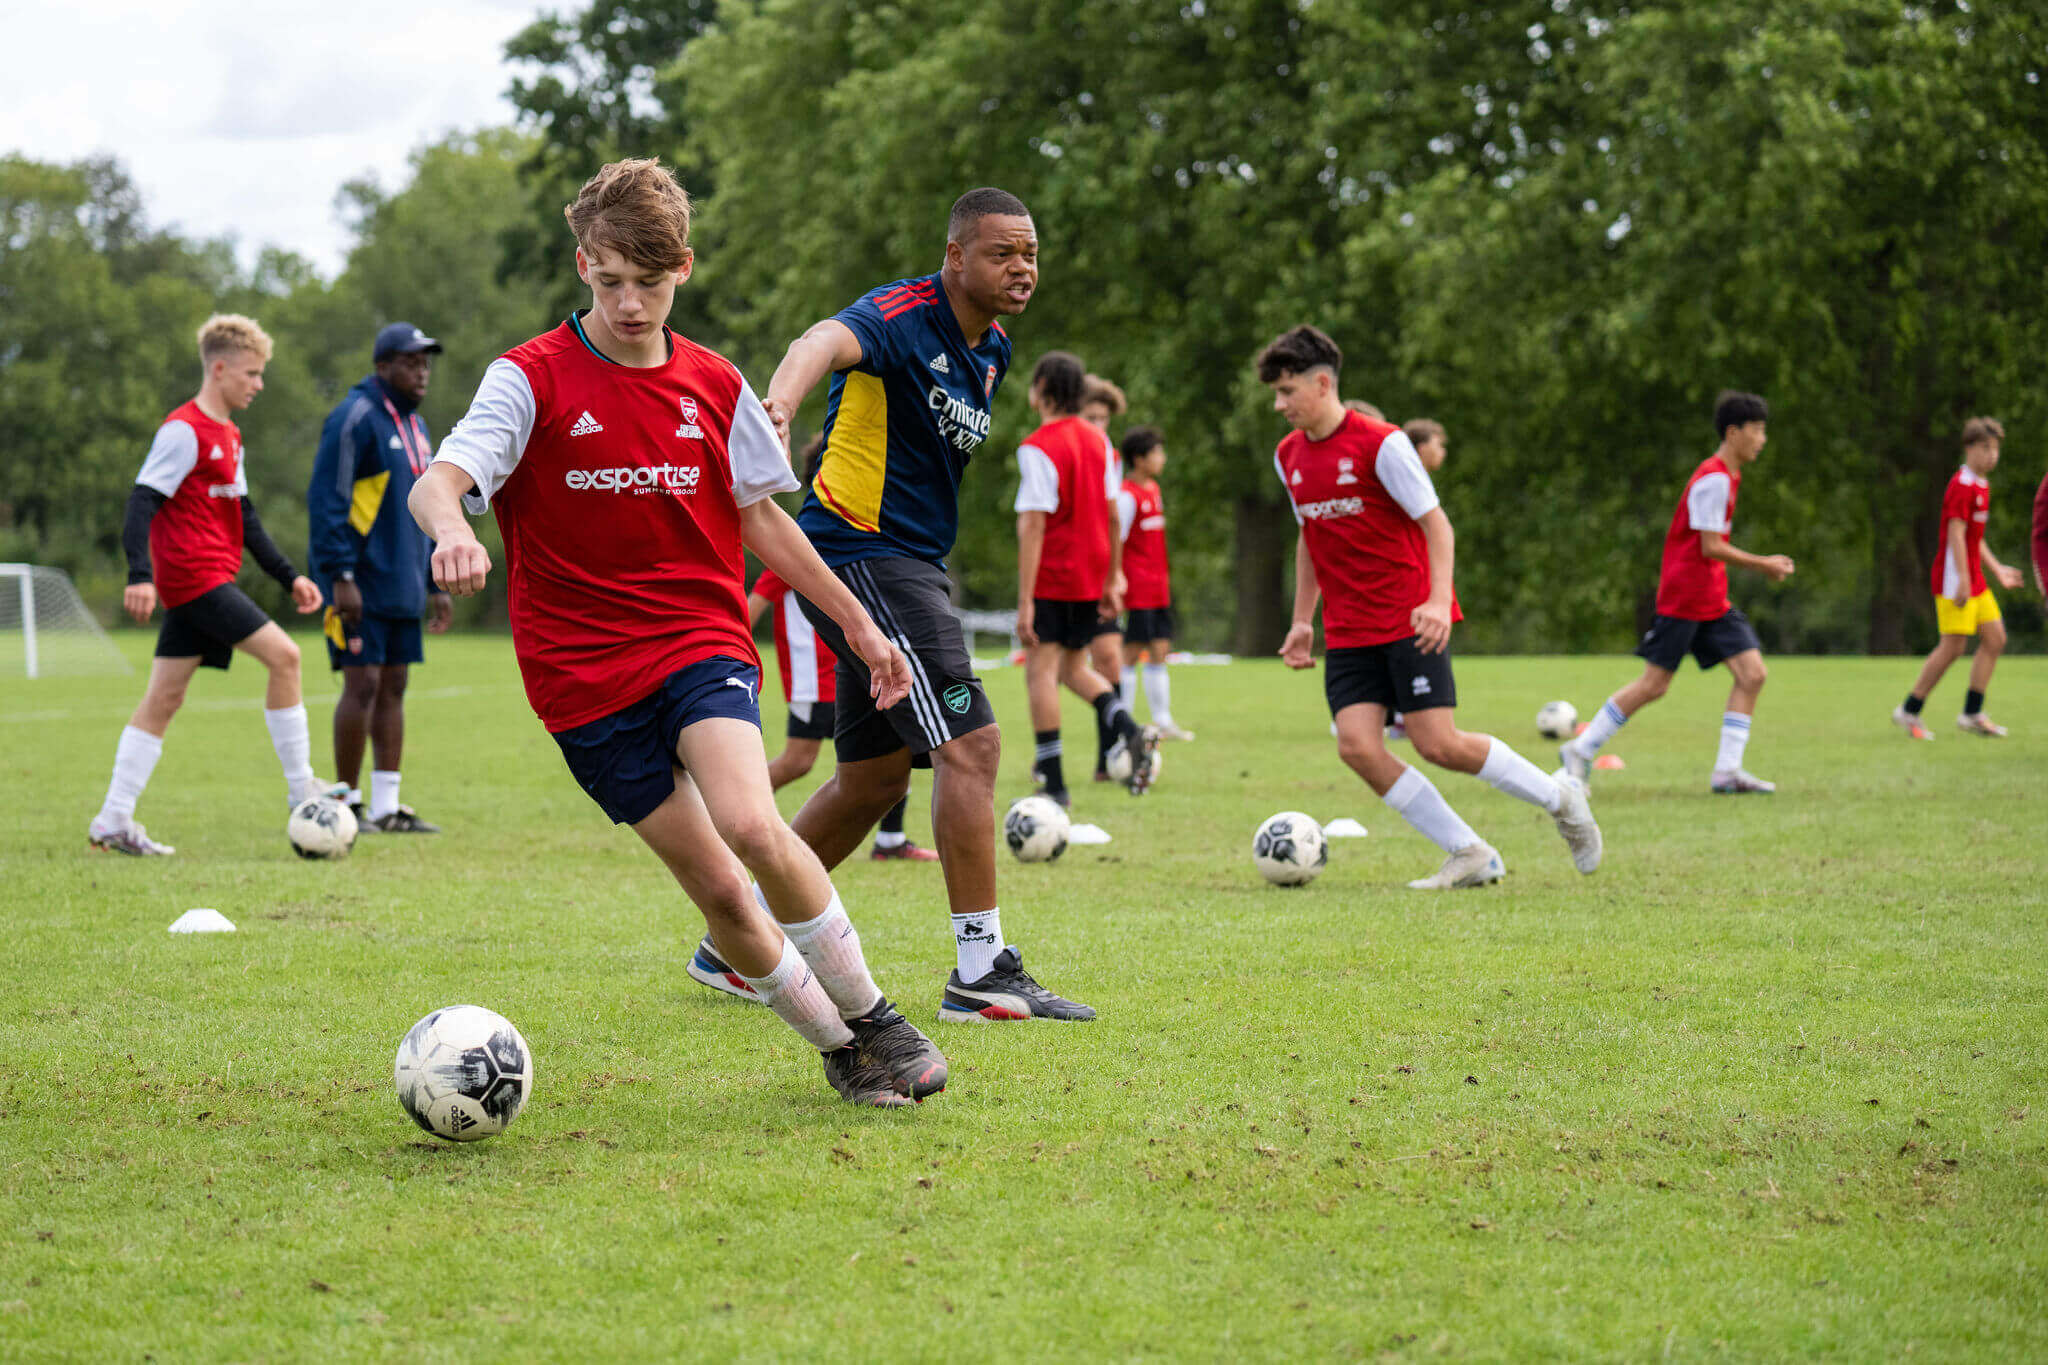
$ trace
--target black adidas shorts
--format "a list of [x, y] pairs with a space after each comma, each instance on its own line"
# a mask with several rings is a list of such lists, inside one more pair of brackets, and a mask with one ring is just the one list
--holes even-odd
[[838, 658], [835, 747], [838, 762], [856, 762], [881, 757], [907, 747], [919, 757], [953, 739], [996, 723], [994, 711], [974, 670], [963, 631], [951, 607], [949, 579], [937, 563], [908, 557], [894, 556], [855, 561], [833, 570], [870, 614], [881, 631], [906, 654], [913, 681], [909, 696], [886, 711], [877, 711], [869, 694], [869, 673], [849, 649], [837, 623], [799, 594], [801, 609]]
[[1698, 621], [1658, 614], [1634, 652], [1648, 663], [1672, 672], [1677, 671], [1689, 652], [1702, 670], [1709, 669], [1742, 652], [1760, 648], [1760, 642], [1751, 624], [1740, 610], [1732, 608], [1723, 615], [1710, 621]]
[[199, 658], [203, 667], [225, 670], [230, 667], [234, 646], [271, 622], [267, 614], [232, 582], [221, 585], [177, 607], [166, 608], [155, 652], [156, 658]]
[[1456, 705], [1455, 685], [1449, 649], [1435, 653], [1423, 653], [1412, 637], [1378, 645], [1329, 649], [1324, 664], [1326, 698], [1332, 717], [1349, 705], [1368, 703], [1403, 713]]

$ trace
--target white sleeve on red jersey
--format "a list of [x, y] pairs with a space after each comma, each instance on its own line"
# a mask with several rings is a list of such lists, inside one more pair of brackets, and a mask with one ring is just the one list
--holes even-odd
[[1299, 526], [1306, 523], [1294, 501], [1293, 492], [1280, 456], [1277, 450], [1274, 459], [1274, 468], [1289, 502], [1290, 510]]
[[1404, 432], [1396, 430], [1384, 439], [1375, 458], [1374, 473], [1388, 493], [1412, 520], [1419, 520], [1440, 505], [1428, 472], [1422, 464], [1411, 440]]
[[1126, 489], [1119, 489], [1115, 496], [1119, 525], [1119, 539], [1126, 541], [1136, 517], [1136, 501], [1134, 495]]
[[184, 479], [196, 466], [198, 458], [197, 436], [192, 426], [182, 420], [170, 420], [161, 425], [136, 479], [136, 483], [149, 487], [169, 498], [176, 494]]
[[1048, 454], [1035, 445], [1023, 444], [1017, 449], [1020, 480], [1013, 510], [1019, 513], [1029, 511], [1056, 512], [1060, 506], [1058, 474]]
[[525, 372], [514, 362], [501, 358], [489, 365], [465, 416], [447, 436], [435, 456], [434, 463], [449, 462], [469, 476], [476, 490], [463, 496], [464, 507], [473, 515], [483, 515], [492, 499], [517, 468], [530, 439], [536, 418], [536, 402]]
[[1104, 499], [1113, 499], [1119, 496], [1123, 483], [1123, 471], [1120, 459], [1111, 448], [1105, 462], [1104, 479]]
[[1687, 494], [1689, 528], [1695, 531], [1710, 531], [1726, 534], [1731, 528], [1727, 513], [1731, 490], [1731, 481], [1725, 473], [1715, 472], [1703, 476], [1694, 483]]
[[731, 491], [738, 506], [745, 507], [774, 494], [798, 490], [802, 485], [794, 474], [772, 422], [758, 398], [742, 376], [727, 445], [732, 477]]

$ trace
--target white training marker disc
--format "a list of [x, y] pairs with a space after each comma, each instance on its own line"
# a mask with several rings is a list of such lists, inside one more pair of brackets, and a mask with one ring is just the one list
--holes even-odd
[[236, 933], [236, 926], [218, 911], [210, 908], [196, 908], [187, 911], [170, 925], [168, 932], [184, 934], [197, 933]]
[[1068, 833], [1068, 842], [1072, 845], [1104, 845], [1112, 842], [1112, 836], [1100, 827], [1089, 823], [1071, 824]]
[[1368, 836], [1368, 829], [1351, 817], [1338, 817], [1324, 823], [1322, 828], [1326, 837], [1341, 838], [1360, 838]]

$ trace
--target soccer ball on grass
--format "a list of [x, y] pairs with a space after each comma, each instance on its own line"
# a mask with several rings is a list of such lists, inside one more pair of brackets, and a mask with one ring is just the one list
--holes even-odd
[[[1105, 762], [1105, 770], [1113, 781], [1120, 784], [1128, 783], [1132, 772], [1133, 759], [1126, 745], [1119, 745], [1108, 756]], [[1151, 755], [1147, 786], [1156, 785], [1163, 768], [1163, 750], [1155, 743]]]
[[501, 1015], [479, 1006], [459, 1005], [433, 1011], [415, 1024], [402, 1041], [395, 1060], [395, 1080], [399, 1101], [409, 1116], [424, 1130], [450, 1141], [473, 1142], [500, 1133], [516, 1119], [531, 1093], [535, 1071], [529, 1049], [516, 1027]]
[[1544, 737], [1555, 740], [1569, 739], [1573, 733], [1578, 717], [1575, 707], [1568, 701], [1559, 700], [1545, 703], [1536, 714], [1536, 727]]
[[1299, 886], [1313, 880], [1328, 863], [1328, 846], [1322, 828], [1315, 820], [1300, 812], [1284, 811], [1267, 818], [1256, 830], [1253, 843], [1253, 860], [1260, 873], [1271, 883], [1282, 886]]
[[1004, 838], [1013, 854], [1022, 862], [1044, 862], [1056, 859], [1066, 850], [1071, 822], [1067, 812], [1050, 798], [1042, 795], [1022, 797], [1011, 805], [1003, 820]]
[[357, 837], [359, 824], [349, 807], [330, 797], [318, 796], [299, 803], [290, 814], [287, 827], [288, 838], [297, 855], [309, 859], [338, 859], [348, 855]]

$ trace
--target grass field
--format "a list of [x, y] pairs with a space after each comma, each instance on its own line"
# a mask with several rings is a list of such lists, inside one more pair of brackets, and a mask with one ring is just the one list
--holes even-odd
[[[1429, 898], [1402, 887], [1439, 860], [1336, 762], [1316, 676], [1257, 662], [1176, 672], [1176, 712], [1201, 738], [1170, 749], [1164, 783], [1144, 800], [1083, 788], [1079, 808], [1116, 842], [1003, 873], [1004, 924], [1048, 985], [1101, 1008], [1098, 1024], [945, 1030], [952, 1088], [915, 1112], [859, 1113], [837, 1102], [797, 1040], [764, 1012], [697, 988], [680, 970], [699, 923], [650, 857], [588, 804], [526, 706], [503, 638], [451, 638], [416, 675], [405, 797], [449, 831], [436, 839], [364, 841], [345, 864], [293, 859], [253, 666], [198, 679], [140, 815], [179, 855], [142, 862], [89, 853], [83, 836], [141, 677], [0, 682], [0, 887], [0, 1359], [625, 1359], [1832, 1358], [2041, 1359], [2048, 1341], [2048, 660], [2007, 660], [1991, 699], [2015, 738], [1986, 742], [1953, 731], [1960, 675], [1933, 700], [1938, 743], [1913, 746], [1884, 722], [1914, 661], [1774, 659], [1748, 766], [1781, 784], [1775, 798], [1711, 799], [1705, 781], [1724, 687], [1691, 673], [1611, 745], [1628, 769], [1595, 776], [1608, 865], [1580, 879], [1546, 819], [1462, 776], [1438, 784], [1509, 861], [1503, 887]], [[510, 1134], [470, 1148], [425, 1141], [394, 1101], [390, 1061], [404, 1029], [431, 1007], [469, 1000], [510, 1015], [536, 1051], [538, 1094]], [[837, 876], [886, 991], [928, 1022], [950, 962], [936, 869], [855, 861]], [[1590, 710], [1634, 669], [1622, 658], [1463, 660], [1461, 718], [1552, 764], [1529, 719], [1552, 696]], [[1254, 824], [1284, 807], [1366, 823], [1309, 889], [1269, 889], [1248, 863]], [[1022, 679], [1003, 669], [989, 683], [1009, 727], [1004, 799], [1024, 790]], [[241, 932], [186, 939], [164, 928], [189, 907], [218, 907]], [[333, 682], [311, 678], [319, 767]]]

